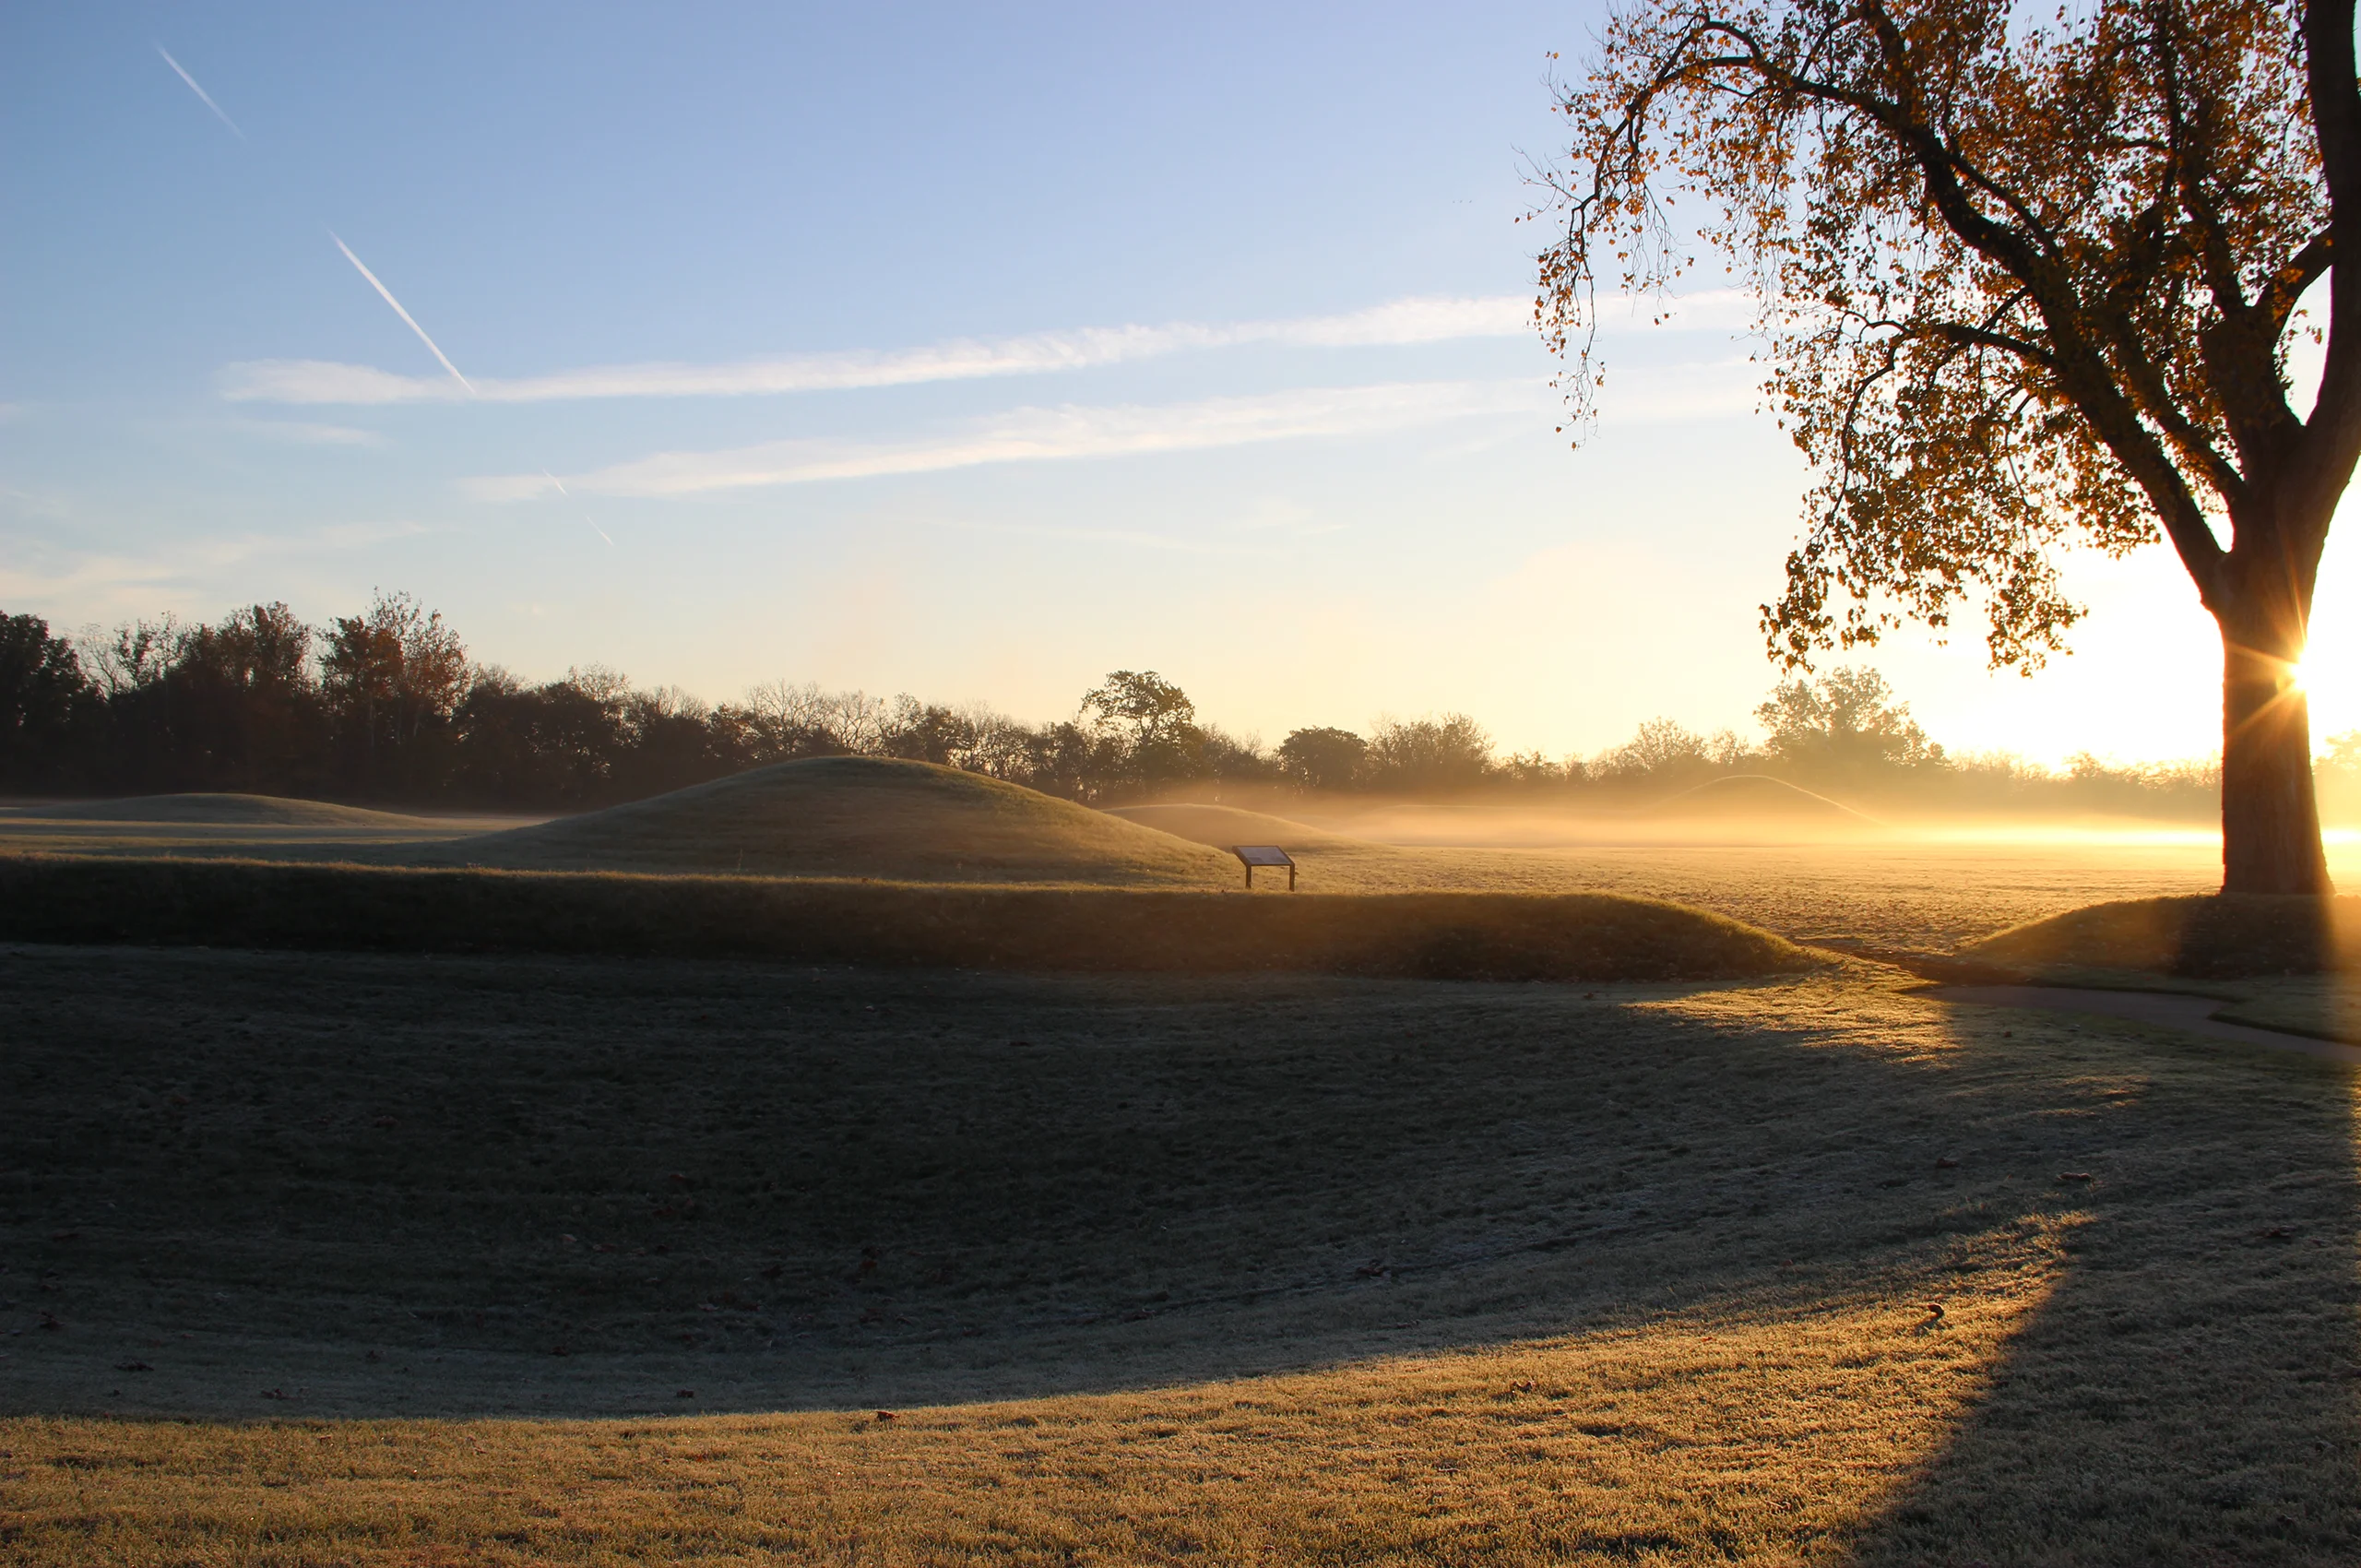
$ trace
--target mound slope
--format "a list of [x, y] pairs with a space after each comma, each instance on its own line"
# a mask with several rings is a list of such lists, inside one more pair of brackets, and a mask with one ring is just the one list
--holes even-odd
[[1231, 878], [1227, 858], [1199, 845], [1010, 783], [925, 763], [835, 756], [778, 764], [601, 812], [442, 845], [427, 860], [513, 869], [727, 873], [924, 882], [1037, 883], [1169, 887], [1226, 886]]
[[2200, 978], [2242, 978], [2361, 968], [2361, 899], [2213, 895], [2126, 900], [2098, 904], [2004, 931], [1962, 950], [1970, 958], [2032, 970], [2113, 969]]
[[177, 825], [270, 826], [342, 827], [411, 827], [423, 819], [322, 802], [243, 793], [180, 793], [17, 808], [5, 814], [24, 819]]

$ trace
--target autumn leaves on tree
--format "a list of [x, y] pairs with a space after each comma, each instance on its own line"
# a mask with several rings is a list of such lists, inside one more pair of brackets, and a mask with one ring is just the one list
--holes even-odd
[[[1819, 476], [1782, 596], [1762, 621], [1774, 657], [1796, 669], [1824, 649], [1868, 646], [1907, 619], [1945, 629], [1963, 603], [1980, 601], [1993, 663], [2035, 668], [2082, 615], [2058, 581], [2057, 552], [2078, 543], [2119, 555], [2162, 537], [2177, 553], [2223, 639], [2225, 890], [2311, 894], [2329, 890], [2312, 782], [2308, 716], [2297, 674], [2327, 529], [2361, 451], [2361, 270], [2330, 264], [2361, 248], [2361, 92], [2356, 92], [2353, 0], [2104, 0], [2038, 27], [1999, 0], [1649, 0], [1612, 21], [1587, 80], [1562, 94], [1572, 156], [1548, 178], [1562, 234], [1540, 256], [1539, 325], [1571, 366], [1564, 381], [1579, 423], [1600, 389], [1596, 290], [1649, 294], [1687, 269], [1692, 234], [1752, 282], [1771, 368], [1765, 394]], [[2325, 342], [2324, 374], [2308, 416], [2296, 411], [2287, 349], [2307, 329]], [[1680, 192], [1702, 194], [1703, 212], [1673, 214]]]

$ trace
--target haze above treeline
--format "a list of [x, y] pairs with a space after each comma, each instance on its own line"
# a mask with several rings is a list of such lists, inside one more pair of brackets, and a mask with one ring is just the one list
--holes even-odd
[[[1179, 795], [1514, 796], [1527, 802], [1616, 809], [1734, 775], [1768, 775], [1839, 796], [1928, 809], [2205, 817], [2214, 806], [2219, 769], [2211, 760], [2128, 766], [2083, 754], [2058, 771], [2007, 754], [1948, 754], [1874, 669], [1846, 667], [1775, 683], [1755, 713], [1764, 739], [1692, 731], [1670, 718], [1646, 721], [1628, 742], [1587, 756], [1497, 752], [1480, 720], [1462, 713], [1297, 729], [1273, 745], [1202, 718], [1181, 686], [1154, 671], [1117, 671], [1082, 695], [1071, 718], [1031, 724], [989, 708], [772, 682], [717, 706], [671, 687], [635, 688], [623, 674], [593, 665], [538, 684], [471, 659], [457, 629], [405, 594], [380, 594], [364, 611], [313, 627], [279, 603], [251, 605], [208, 625], [145, 619], [104, 633], [62, 636], [37, 616], [0, 614], [0, 788], [22, 795], [241, 791], [420, 807], [567, 811], [638, 799], [765, 764], [826, 754], [877, 754], [962, 767], [1094, 805]], [[2330, 738], [2319, 766], [2324, 798], [2335, 809], [2361, 807], [2361, 731]]]

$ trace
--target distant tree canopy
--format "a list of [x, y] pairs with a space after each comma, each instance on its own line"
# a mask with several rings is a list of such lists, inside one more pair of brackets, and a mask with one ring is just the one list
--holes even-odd
[[1794, 680], [1778, 685], [1754, 714], [1767, 733], [1767, 750], [1781, 760], [1821, 773], [1858, 773], [1877, 769], [1916, 766], [1942, 760], [1942, 747], [1931, 743], [1885, 681], [1874, 669], [1837, 669], [1818, 681]]
[[77, 650], [64, 638], [52, 636], [46, 623], [29, 615], [0, 616], [0, 780], [36, 784], [54, 777], [73, 730], [77, 709], [91, 695]]
[[[72, 640], [32, 615], [0, 615], [0, 789], [45, 793], [242, 790], [415, 806], [560, 812], [639, 799], [771, 762], [843, 754], [899, 757], [975, 771], [1091, 804], [1183, 794], [1251, 801], [1259, 793], [1452, 795], [1493, 789], [1570, 802], [1662, 794], [1729, 773], [1766, 771], [1842, 792], [1907, 789], [1952, 802], [2025, 799], [2071, 789], [2083, 810], [2184, 811], [2218, 781], [2203, 765], [2138, 769], [2083, 755], [2061, 777], [2004, 758], [1952, 758], [1928, 738], [1878, 671], [1846, 667], [1779, 683], [1757, 711], [1767, 739], [1757, 747], [1727, 730], [1702, 735], [1667, 718], [1644, 721], [1629, 741], [1589, 756], [1497, 755], [1484, 727], [1466, 714], [1378, 719], [1365, 735], [1334, 726], [1299, 727], [1271, 749], [1207, 723], [1180, 684], [1154, 671], [1115, 671], [1082, 696], [1072, 718], [1031, 725], [990, 709], [774, 681], [717, 706], [671, 688], [638, 689], [618, 671], [589, 664], [540, 684], [471, 659], [456, 629], [404, 594], [378, 595], [362, 613], [308, 627], [283, 604], [253, 604], [203, 626], [160, 618]], [[2361, 733], [2337, 738], [2322, 773], [2361, 803]]]
[[1357, 733], [1332, 727], [1315, 727], [1292, 731], [1277, 748], [1277, 760], [1283, 775], [1295, 786], [1311, 791], [1339, 791], [1351, 790], [1360, 783], [1369, 743]]
[[1176, 781], [1196, 776], [1206, 735], [1197, 725], [1194, 704], [1180, 687], [1153, 671], [1110, 671], [1103, 684], [1086, 693], [1081, 704], [1081, 716], [1099, 740], [1109, 746], [1132, 780], [1145, 786]]
[[[1668, 209], [1676, 191], [1703, 197], [1684, 218], [1754, 288], [1771, 370], [1764, 392], [1818, 474], [1783, 595], [1762, 617], [1773, 654], [1795, 670], [1826, 648], [1867, 647], [1906, 618], [1944, 629], [1962, 604], [1980, 600], [1993, 663], [2037, 665], [2083, 613], [2060, 587], [2057, 552], [2076, 543], [2116, 555], [2165, 539], [2216, 624], [2222, 649], [2224, 886], [2258, 894], [2326, 892], [2306, 701], [2297, 677], [2324, 540], [2361, 453], [2361, 267], [2333, 262], [2361, 252], [2361, 83], [2356, 83], [2354, 0], [2101, 0], [2052, 12], [1975, 0], [1640, 0], [1611, 16], [1584, 82], [1561, 95], [1572, 156], [1552, 181], [1562, 234], [1540, 255], [1542, 331], [1572, 362], [1566, 383], [1584, 419], [1598, 386], [1596, 287], [1646, 295], [1691, 265]], [[2287, 352], [2313, 285], [2326, 292], [2323, 376], [2309, 412], [2298, 413]]]
[[1455, 712], [1434, 719], [1403, 721], [1381, 719], [1373, 728], [1363, 761], [1364, 777], [1370, 787], [1402, 793], [1444, 793], [1474, 788], [1484, 781], [1492, 766], [1491, 738], [1473, 718]]

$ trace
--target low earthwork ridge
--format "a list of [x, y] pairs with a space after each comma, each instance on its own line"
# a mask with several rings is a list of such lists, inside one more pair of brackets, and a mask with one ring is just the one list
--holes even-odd
[[1426, 979], [1601, 980], [1725, 978], [1810, 968], [1826, 958], [1745, 923], [1676, 904], [1611, 894], [1414, 893], [1310, 897], [1093, 887], [1020, 887], [729, 877], [313, 865], [245, 861], [0, 856], [0, 940], [56, 943], [132, 943], [279, 948], [765, 957], [796, 961], [1046, 970], [1218, 972], [1284, 970]]

